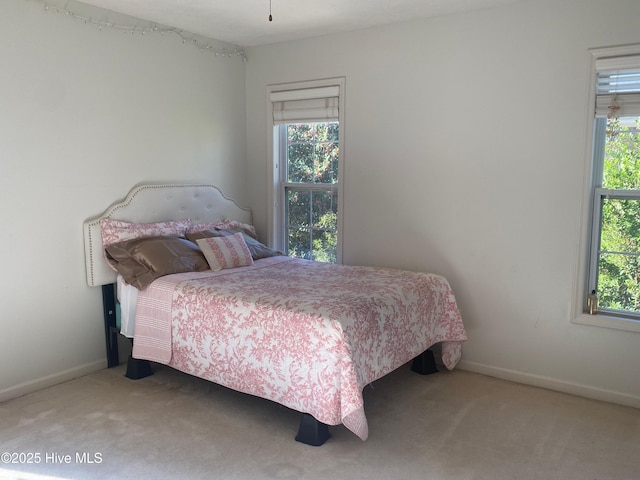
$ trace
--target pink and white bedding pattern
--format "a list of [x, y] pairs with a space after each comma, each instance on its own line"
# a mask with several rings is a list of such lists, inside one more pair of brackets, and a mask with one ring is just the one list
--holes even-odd
[[434, 344], [442, 342], [443, 364], [452, 370], [459, 360], [466, 335], [453, 293], [447, 280], [437, 275], [368, 267], [358, 267], [312, 262], [285, 257], [273, 257], [255, 261], [252, 266], [211, 272], [189, 272], [162, 277], [139, 293], [133, 357], [165, 363], [177, 369], [239, 391], [272, 400], [298, 411], [308, 413], [321, 422], [331, 425], [343, 424], [364, 441], [368, 435], [362, 392], [365, 386], [406, 363]]
[[99, 221], [104, 248], [112, 244], [123, 241], [138, 238], [160, 236], [172, 236], [183, 237], [189, 228], [192, 226], [193, 222], [189, 219], [174, 221], [170, 221], [150, 223], [131, 223], [106, 218]]

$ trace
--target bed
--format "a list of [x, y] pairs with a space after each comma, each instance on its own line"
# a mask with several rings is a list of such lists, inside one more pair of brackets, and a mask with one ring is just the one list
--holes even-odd
[[[124, 199], [111, 205], [104, 213], [84, 222], [87, 284], [102, 287], [108, 366], [118, 365], [117, 337], [120, 331], [133, 338], [133, 351], [126, 371], [129, 378], [140, 378], [152, 373], [149, 362], [157, 362], [242, 392], [271, 400], [302, 413], [297, 440], [310, 445], [321, 445], [330, 437], [328, 426], [341, 424], [365, 441], [369, 434], [362, 393], [365, 386], [409, 362], [417, 373], [429, 373], [436, 370], [431, 347], [437, 344], [443, 365], [452, 370], [459, 360], [466, 335], [451, 287], [443, 276], [392, 269], [329, 264], [286, 257], [259, 242], [252, 226], [252, 213], [224, 195], [213, 185], [149, 184], [135, 186]], [[117, 326], [117, 312], [131, 312], [124, 326]], [[121, 306], [116, 298], [127, 299]]]

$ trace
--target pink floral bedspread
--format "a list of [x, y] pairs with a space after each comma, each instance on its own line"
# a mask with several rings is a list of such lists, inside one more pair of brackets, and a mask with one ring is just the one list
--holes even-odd
[[466, 335], [453, 293], [446, 279], [437, 275], [368, 267], [358, 267], [312, 262], [284, 257], [273, 257], [256, 261], [253, 266], [220, 271], [178, 274], [160, 278], [139, 294], [133, 355], [166, 364], [177, 369], [239, 391], [272, 400], [298, 411], [310, 414], [319, 421], [331, 425], [343, 424], [365, 441], [368, 435], [362, 392], [365, 386], [409, 361], [434, 344], [442, 342], [442, 361], [449, 370], [459, 361]]

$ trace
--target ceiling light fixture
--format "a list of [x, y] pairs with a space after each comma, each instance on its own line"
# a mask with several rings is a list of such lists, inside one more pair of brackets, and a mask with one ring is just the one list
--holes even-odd
[[272, 8], [271, 7], [271, 0], [269, 2], [269, 15], [268, 19], [270, 23], [271, 22], [273, 18], [271, 12]]

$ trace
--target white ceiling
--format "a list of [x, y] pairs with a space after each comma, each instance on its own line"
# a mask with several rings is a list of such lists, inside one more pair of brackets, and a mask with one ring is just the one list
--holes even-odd
[[[84, 3], [211, 38], [243, 47], [266, 44], [371, 27], [419, 18], [444, 15], [499, 6], [525, 0], [80, 0]], [[268, 21], [270, 2], [273, 21]]]

